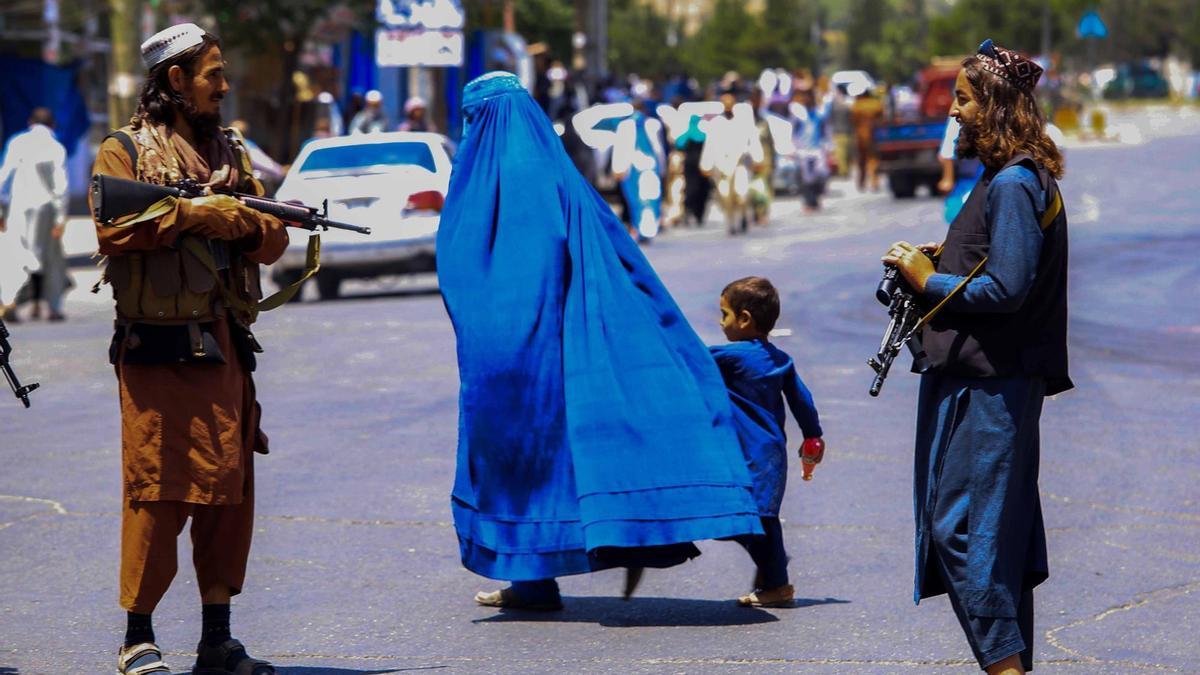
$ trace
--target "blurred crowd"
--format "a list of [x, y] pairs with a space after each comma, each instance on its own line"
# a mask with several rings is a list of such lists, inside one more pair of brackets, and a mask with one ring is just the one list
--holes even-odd
[[704, 225], [711, 202], [715, 202], [728, 233], [738, 234], [768, 222], [771, 204], [777, 193], [801, 195], [806, 213], [820, 210], [830, 176], [855, 176], [860, 190], [879, 190], [875, 130], [885, 115], [885, 100], [868, 77], [815, 78], [807, 72], [766, 69], [751, 81], [734, 71], [705, 86], [681, 73], [660, 84], [633, 75], [623, 80], [609, 79], [590, 95], [559, 62], [539, 71], [533, 95], [555, 124], [576, 167], [618, 209], [632, 234], [645, 241], [672, 227]]

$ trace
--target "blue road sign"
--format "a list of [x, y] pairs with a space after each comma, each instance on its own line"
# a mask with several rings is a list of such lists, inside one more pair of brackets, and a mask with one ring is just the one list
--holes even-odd
[[1108, 30], [1105, 24], [1097, 12], [1093, 10], [1088, 10], [1081, 18], [1077, 28], [1077, 36], [1084, 39], [1102, 39], [1108, 37]]

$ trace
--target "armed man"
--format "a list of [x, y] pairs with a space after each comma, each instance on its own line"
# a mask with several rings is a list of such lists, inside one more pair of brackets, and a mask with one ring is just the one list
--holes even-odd
[[1033, 588], [1048, 577], [1046, 540], [1038, 490], [1039, 422], [1044, 397], [1070, 389], [1067, 353], [1067, 220], [1056, 180], [1063, 174], [1063, 157], [1049, 136], [1033, 92], [1043, 69], [1027, 57], [986, 40], [959, 70], [951, 114], [962, 125], [957, 144], [958, 157], [978, 157], [986, 171], [951, 225], [934, 264], [929, 255], [937, 245], [894, 244], [882, 260], [897, 269], [930, 309], [920, 322], [928, 365], [922, 378], [918, 408], [915, 474], [916, 558], [916, 600], [947, 593], [980, 667], [989, 673], [1020, 674], [1033, 668]]
[[[230, 632], [230, 598], [242, 590], [253, 529], [253, 454], [267, 452], [267, 439], [259, 427], [261, 413], [251, 375], [259, 347], [249, 329], [262, 305], [258, 266], [276, 261], [289, 243], [283, 222], [220, 193], [189, 199], [167, 197], [142, 212], [118, 221], [96, 222], [100, 253], [108, 256], [106, 276], [116, 298], [116, 323], [109, 356], [118, 377], [122, 425], [123, 498], [119, 603], [127, 610], [127, 632], [118, 657], [118, 672], [133, 675], [170, 672], [156, 643], [150, 617], [177, 573], [176, 540], [189, 519], [195, 569], [202, 603], [202, 630], [194, 672], [266, 675], [276, 673], [270, 663], [252, 658]], [[220, 103], [229, 90], [219, 40], [194, 24], [179, 24], [158, 33], [142, 44], [141, 53], [148, 72], [132, 122], [109, 136], [100, 147], [93, 173], [161, 185], [190, 179], [215, 191], [263, 194], [252, 174], [241, 136], [220, 126]]]

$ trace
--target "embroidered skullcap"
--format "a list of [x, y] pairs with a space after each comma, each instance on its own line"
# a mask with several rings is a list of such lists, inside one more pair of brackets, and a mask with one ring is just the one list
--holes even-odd
[[191, 48], [202, 44], [207, 31], [192, 23], [183, 23], [172, 26], [157, 33], [141, 44], [141, 54], [145, 67], [149, 70], [155, 66]]
[[1015, 51], [994, 44], [991, 39], [987, 39], [979, 47], [976, 57], [982, 67], [987, 71], [1006, 80], [1011, 84], [1026, 92], [1032, 92], [1039, 80], [1044, 69], [1031, 59]]

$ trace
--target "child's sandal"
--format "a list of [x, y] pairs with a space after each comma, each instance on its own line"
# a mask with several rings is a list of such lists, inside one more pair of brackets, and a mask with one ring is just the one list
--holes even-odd
[[778, 588], [761, 591], [756, 591], [737, 599], [737, 605], [744, 607], [785, 608], [794, 606], [794, 587], [789, 584]]

